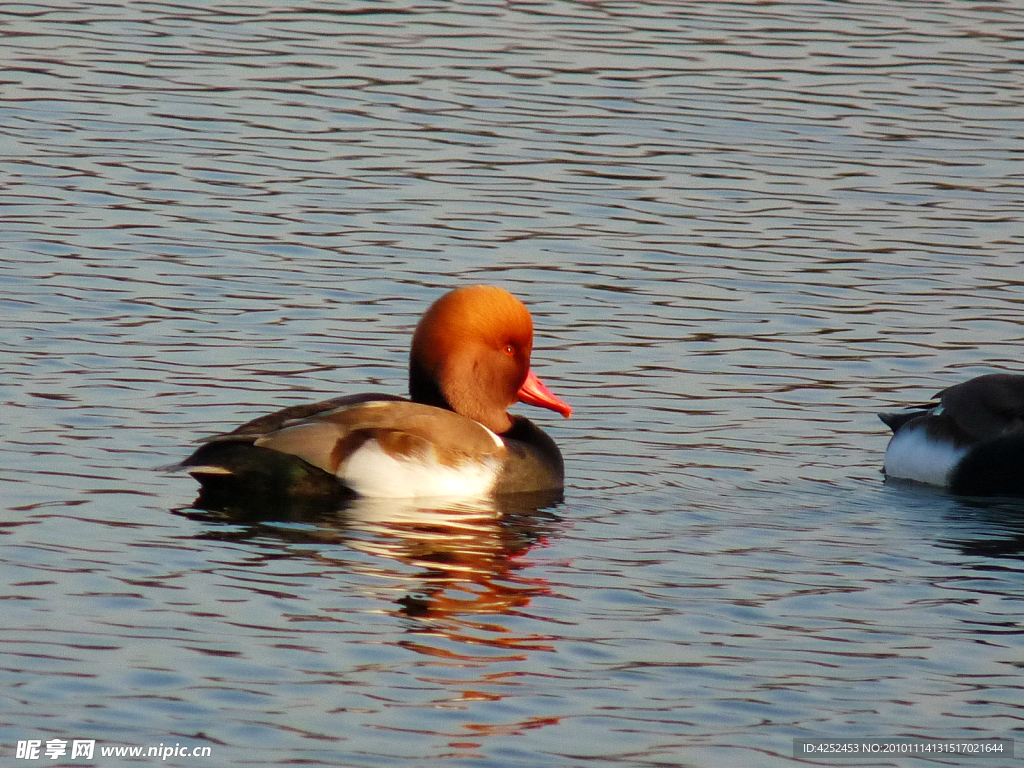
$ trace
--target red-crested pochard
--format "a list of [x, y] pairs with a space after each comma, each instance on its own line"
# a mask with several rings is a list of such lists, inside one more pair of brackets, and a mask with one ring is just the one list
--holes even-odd
[[561, 490], [563, 483], [563, 461], [554, 440], [526, 418], [506, 412], [516, 401], [543, 407], [569, 417], [572, 408], [549, 390], [529, 368], [534, 331], [530, 313], [520, 301], [503, 289], [482, 285], [455, 289], [435, 301], [419, 322], [412, 339], [409, 369], [409, 400], [386, 394], [358, 394], [284, 409], [248, 422], [231, 432], [210, 438], [182, 463], [208, 493], [225, 499], [237, 492], [248, 496], [319, 495], [345, 489], [367, 497], [474, 497], [523, 492]]
[[946, 487], [953, 493], [972, 496], [1024, 496], [1024, 375], [1006, 374], [987, 374], [945, 389], [935, 395], [936, 401], [918, 406], [906, 411], [879, 414], [880, 419], [894, 432], [886, 451], [883, 466], [886, 476]]

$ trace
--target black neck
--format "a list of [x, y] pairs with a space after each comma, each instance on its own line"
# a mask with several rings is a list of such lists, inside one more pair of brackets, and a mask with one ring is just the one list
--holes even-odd
[[436, 381], [433, 377], [426, 374], [421, 365], [411, 360], [409, 371], [409, 389], [410, 399], [414, 402], [446, 409], [453, 410], [441, 391]]

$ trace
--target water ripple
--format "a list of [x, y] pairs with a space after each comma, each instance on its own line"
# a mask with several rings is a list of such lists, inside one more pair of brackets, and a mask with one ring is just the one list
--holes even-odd
[[[453, 4], [405, 0], [383, 6], [343, 0], [308, 5], [85, 2], [4, 6], [0, 151], [3, 185], [0, 418], [6, 517], [0, 526], [5, 624], [0, 636], [7, 747], [29, 738], [95, 738], [102, 744], [209, 743], [222, 764], [315, 762], [351, 765], [572, 765], [595, 758], [612, 765], [789, 763], [794, 736], [1009, 736], [1020, 731], [1021, 562], [1024, 538], [1017, 504], [975, 505], [880, 480], [886, 430], [872, 415], [981, 372], [1020, 369], [1021, 48], [1024, 15], [1010, 3], [829, 4], [536, 2]], [[404, 391], [408, 337], [422, 309], [449, 285], [498, 282], [526, 299], [536, 320], [535, 370], [575, 407], [570, 422], [543, 421], [567, 456], [567, 500], [553, 509], [421, 516], [381, 507], [236, 516], [191, 509], [192, 480], [157, 470], [183, 457], [190, 441], [276, 407], [349, 391]]]

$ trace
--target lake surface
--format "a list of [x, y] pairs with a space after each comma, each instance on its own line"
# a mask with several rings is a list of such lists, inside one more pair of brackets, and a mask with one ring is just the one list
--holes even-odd
[[[879, 469], [888, 434], [874, 412], [925, 399], [945, 386], [992, 370], [1022, 370], [1024, 295], [1024, 10], [1014, 2], [518, 2], [9, 3], [0, 8], [0, 427], [0, 581], [0, 753], [8, 764], [114, 765], [103, 745], [210, 747], [212, 756], [138, 760], [166, 765], [491, 766], [771, 766], [793, 764], [793, 738], [1024, 736], [1024, 509], [1009, 503], [976, 505], [929, 490], [883, 483]], [[564, 503], [544, 509], [426, 511], [364, 502], [349, 509], [238, 518], [194, 509], [195, 481], [163, 468], [185, 457], [196, 439], [282, 406], [367, 389], [404, 394], [407, 343], [419, 313], [448, 287], [479, 282], [501, 284], [526, 301], [536, 319], [534, 370], [576, 410], [570, 420], [530, 413], [559, 442], [568, 465]], [[96, 740], [95, 758], [15, 760], [19, 740]], [[940, 760], [877, 758], [856, 765], [923, 765]]]

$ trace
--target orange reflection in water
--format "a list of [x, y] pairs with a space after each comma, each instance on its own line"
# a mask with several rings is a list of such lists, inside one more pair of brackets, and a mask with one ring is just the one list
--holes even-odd
[[[523, 499], [440, 505], [409, 502], [383, 504], [378, 500], [355, 503], [350, 510], [350, 524], [374, 535], [350, 545], [378, 556], [387, 557], [421, 569], [417, 575], [418, 589], [398, 600], [402, 614], [427, 623], [419, 631], [441, 633], [458, 644], [481, 645], [516, 651], [553, 651], [550, 636], [513, 634], [503, 623], [481, 621], [476, 617], [505, 615], [526, 608], [534, 597], [552, 593], [545, 579], [527, 577], [522, 573], [530, 564], [522, 557], [541, 540], [556, 518], [539, 505], [548, 498]], [[431, 657], [466, 660], [475, 656], [411, 640], [402, 642], [402, 646]]]
[[[532, 652], [554, 652], [555, 636], [515, 631], [498, 617], [521, 614], [535, 597], [553, 593], [546, 579], [524, 575], [531, 564], [525, 555], [548, 534], [557, 518], [543, 508], [552, 501], [549, 497], [463, 504], [433, 505], [364, 503], [353, 505], [351, 524], [372, 536], [351, 546], [416, 567], [416, 589], [398, 600], [398, 613], [412, 620], [411, 637], [397, 643], [420, 656], [440, 675], [418, 677], [421, 681], [442, 686], [449, 696], [432, 704], [483, 713], [478, 705], [501, 700], [515, 690], [515, 677], [525, 673], [508, 670], [494, 671], [494, 664], [526, 662]], [[535, 716], [512, 722], [462, 722], [462, 733], [447, 733], [453, 758], [479, 757], [486, 738], [514, 735], [560, 723], [560, 718]]]
[[[206, 532], [207, 537], [242, 538], [271, 535], [290, 543], [342, 544], [372, 557], [372, 565], [359, 564], [363, 573], [404, 587], [404, 594], [392, 604], [392, 612], [407, 622], [407, 635], [396, 642], [422, 660], [411, 665], [421, 682], [438, 687], [440, 696], [427, 705], [484, 713], [488, 702], [498, 702], [515, 692], [519, 675], [536, 675], [526, 669], [509, 669], [495, 665], [526, 662], [534, 652], [554, 652], [557, 636], [519, 631], [522, 621], [502, 621], [503, 615], [531, 618], [525, 611], [536, 597], [554, 594], [546, 579], [526, 575], [531, 565], [528, 555], [560, 521], [550, 510], [561, 497], [535, 496], [457, 503], [369, 499], [350, 500], [340, 507], [310, 503], [210, 510], [219, 513], [212, 518], [197, 512], [200, 519], [221, 520], [248, 526], [245, 531]], [[462, 722], [460, 732], [446, 733], [453, 754], [463, 759], [481, 747], [481, 738], [519, 733], [560, 723], [558, 717], [531, 717], [515, 722]], [[339, 563], [330, 554], [303, 549], [303, 555], [335, 566]]]

